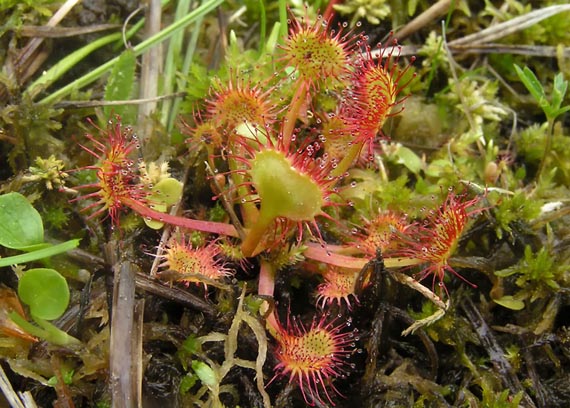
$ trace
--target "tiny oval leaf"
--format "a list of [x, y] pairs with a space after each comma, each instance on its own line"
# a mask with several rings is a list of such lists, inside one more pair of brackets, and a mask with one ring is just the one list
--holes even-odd
[[69, 303], [69, 288], [66, 280], [60, 273], [53, 269], [45, 268], [35, 268], [25, 272], [19, 281], [18, 288], [18, 294], [21, 300], [29, 306], [31, 314], [36, 317], [47, 320], [52, 320], [61, 316], [65, 311]]

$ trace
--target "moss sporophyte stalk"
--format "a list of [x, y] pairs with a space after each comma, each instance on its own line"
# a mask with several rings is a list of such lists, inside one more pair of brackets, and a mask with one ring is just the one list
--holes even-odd
[[[199, 155], [204, 148], [212, 188], [211, 197], [223, 204], [224, 214], [215, 221], [172, 214], [169, 209], [182, 198], [183, 189], [169, 173], [167, 167], [142, 161], [134, 128], [122, 125], [120, 117], [111, 118], [106, 129], [100, 129], [82, 146], [97, 162], [82, 169], [93, 172], [93, 181], [76, 188], [85, 194], [74, 200], [87, 203], [82, 210], [91, 212], [90, 218], [108, 214], [113, 225], [121, 227], [120, 219], [131, 210], [159, 229], [164, 223], [174, 227], [173, 236], [160, 247], [156, 255], [162, 278], [182, 283], [194, 290], [197, 283], [207, 296], [238, 274], [249, 258], [257, 258], [250, 265], [258, 265], [257, 293], [263, 300], [275, 297], [276, 277], [296, 268], [318, 272], [322, 279], [312, 300], [320, 315], [307, 326], [294, 316], [281, 325], [277, 311], [264, 306], [267, 329], [275, 339], [276, 372], [272, 384], [285, 376], [298, 385], [307, 404], [331, 404], [339, 392], [333, 383], [351, 374], [353, 354], [361, 349], [356, 331], [350, 327], [350, 313], [360, 306], [355, 289], [362, 269], [382, 250], [385, 265], [396, 281], [413, 288], [445, 310], [444, 298], [450, 298], [443, 284], [447, 272], [461, 276], [448, 265], [471, 216], [479, 214], [478, 199], [450, 191], [439, 209], [434, 209], [425, 221], [382, 207], [375, 216], [346, 218], [352, 204], [343, 199], [343, 191], [351, 188], [350, 169], [373, 165], [373, 156], [379, 154], [376, 144], [387, 118], [400, 112], [410, 63], [400, 64], [398, 44], [378, 45], [381, 54], [375, 59], [365, 36], [337, 27], [320, 17], [313, 23], [291, 19], [289, 34], [268, 67], [261, 65], [245, 69], [232, 67], [214, 82], [205, 100], [197, 104], [193, 117], [184, 119], [182, 128], [191, 155]], [[432, 291], [408, 275], [432, 279]], [[188, 232], [199, 231], [201, 243], [192, 244]], [[443, 311], [431, 320], [425, 319], [413, 326], [412, 331], [439, 318]], [[433, 294], [435, 281], [445, 289]], [[328, 243], [332, 235], [345, 242]], [[361, 279], [357, 285], [364, 288], [370, 282]], [[427, 264], [420, 272], [411, 268]], [[354, 221], [360, 224], [354, 233]]]

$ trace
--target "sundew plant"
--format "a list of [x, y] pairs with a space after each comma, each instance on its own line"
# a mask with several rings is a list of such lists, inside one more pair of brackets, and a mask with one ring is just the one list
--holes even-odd
[[[52, 3], [3, 5], [4, 41], [11, 51], [3, 57], [1, 158], [7, 164], [0, 174], [0, 193], [34, 205], [48, 245], [64, 249], [39, 257], [16, 252], [34, 249], [10, 244], [24, 240], [8, 225], [18, 225], [25, 237], [25, 224], [7, 218], [1, 255], [0, 346], [5, 396], [15, 407], [35, 400], [38, 405], [73, 406], [295, 407], [300, 406], [438, 406], [563, 407], [570, 403], [570, 391], [564, 386], [569, 359], [566, 311], [569, 277], [567, 236], [569, 179], [567, 33], [563, 28], [570, 6], [551, 4], [535, 8], [512, 0], [503, 4], [339, 1], [323, 2], [239, 2], [211, 0], [196, 4], [182, 0], [151, 5], [140, 15], [132, 5], [109, 1], [100, 11], [68, 1], [59, 10]], [[23, 52], [57, 44], [64, 32], [78, 37], [81, 47], [39, 59]], [[54, 290], [36, 299], [51, 284], [43, 271], [50, 271], [65, 294], [65, 303]], [[103, 14], [121, 25], [98, 26]], [[58, 311], [42, 318], [53, 302]]]

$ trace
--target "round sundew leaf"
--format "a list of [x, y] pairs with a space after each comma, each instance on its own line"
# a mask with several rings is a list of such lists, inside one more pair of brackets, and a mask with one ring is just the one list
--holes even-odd
[[153, 188], [150, 196], [149, 201], [154, 201], [165, 204], [168, 206], [176, 204], [180, 199], [182, 195], [183, 185], [181, 182], [173, 178], [166, 178], [157, 183]]
[[[143, 220], [148, 227], [156, 230], [161, 229], [164, 225], [164, 223], [160, 221], [148, 218], [145, 217]], [[151, 207], [153, 210], [164, 213], [167, 211], [167, 205], [162, 203], [158, 203], [160, 204], [152, 204]]]
[[6, 194], [0, 196], [0, 245], [11, 249], [28, 250], [26, 251], [38, 249], [47, 245], [44, 242], [44, 233], [42, 220], [40, 215], [24, 196], [14, 192]]
[[[168, 207], [177, 203], [181, 198], [183, 191], [183, 184], [179, 181], [173, 178], [166, 178], [157, 183], [153, 188], [148, 198], [150, 208], [156, 211], [165, 213], [168, 209]], [[145, 217], [144, 222], [150, 228], [158, 230], [164, 226], [163, 222], [156, 220], [146, 219]]]
[[33, 316], [43, 319], [50, 320], [56, 319], [62, 315], [68, 306], [70, 296], [67, 281], [60, 273], [55, 270], [46, 268], [35, 268], [25, 272], [19, 281], [18, 288], [18, 294], [21, 300], [30, 307], [30, 311]]
[[262, 207], [267, 215], [273, 217], [284, 217], [294, 221], [309, 221], [319, 214], [323, 205], [323, 194], [319, 185], [308, 175], [300, 172], [294, 168], [282, 153], [271, 150], [258, 152], [252, 161], [250, 173], [255, 187], [261, 200]]

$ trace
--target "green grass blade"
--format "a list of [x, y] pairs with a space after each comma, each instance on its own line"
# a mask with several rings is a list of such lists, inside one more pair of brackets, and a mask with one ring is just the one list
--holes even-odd
[[0, 258], [0, 267], [3, 267], [18, 264], [24, 263], [46, 258], [55, 255], [62, 253], [75, 248], [79, 245], [80, 239], [73, 239], [57, 245], [27, 253], [10, 257]]
[[[139, 56], [153, 46], [171, 37], [174, 33], [199, 19], [210, 12], [223, 3], [224, 0], [210, 0], [191, 12], [182, 19], [175, 22], [163, 30], [133, 47], [134, 56]], [[117, 62], [120, 57], [116, 57], [107, 62], [67, 85], [38, 102], [44, 104], [51, 103], [69, 94], [75, 90], [79, 89], [93, 82], [98, 79], [112, 68]]]
[[[126, 49], [120, 56], [110, 75], [105, 88], [105, 101], [122, 101], [129, 100], [132, 95], [135, 81], [136, 69], [136, 58], [131, 49]], [[103, 110], [105, 118], [109, 118], [114, 114], [120, 115], [125, 123], [136, 123], [136, 108], [132, 105], [121, 105], [119, 106], [104, 106]]]

